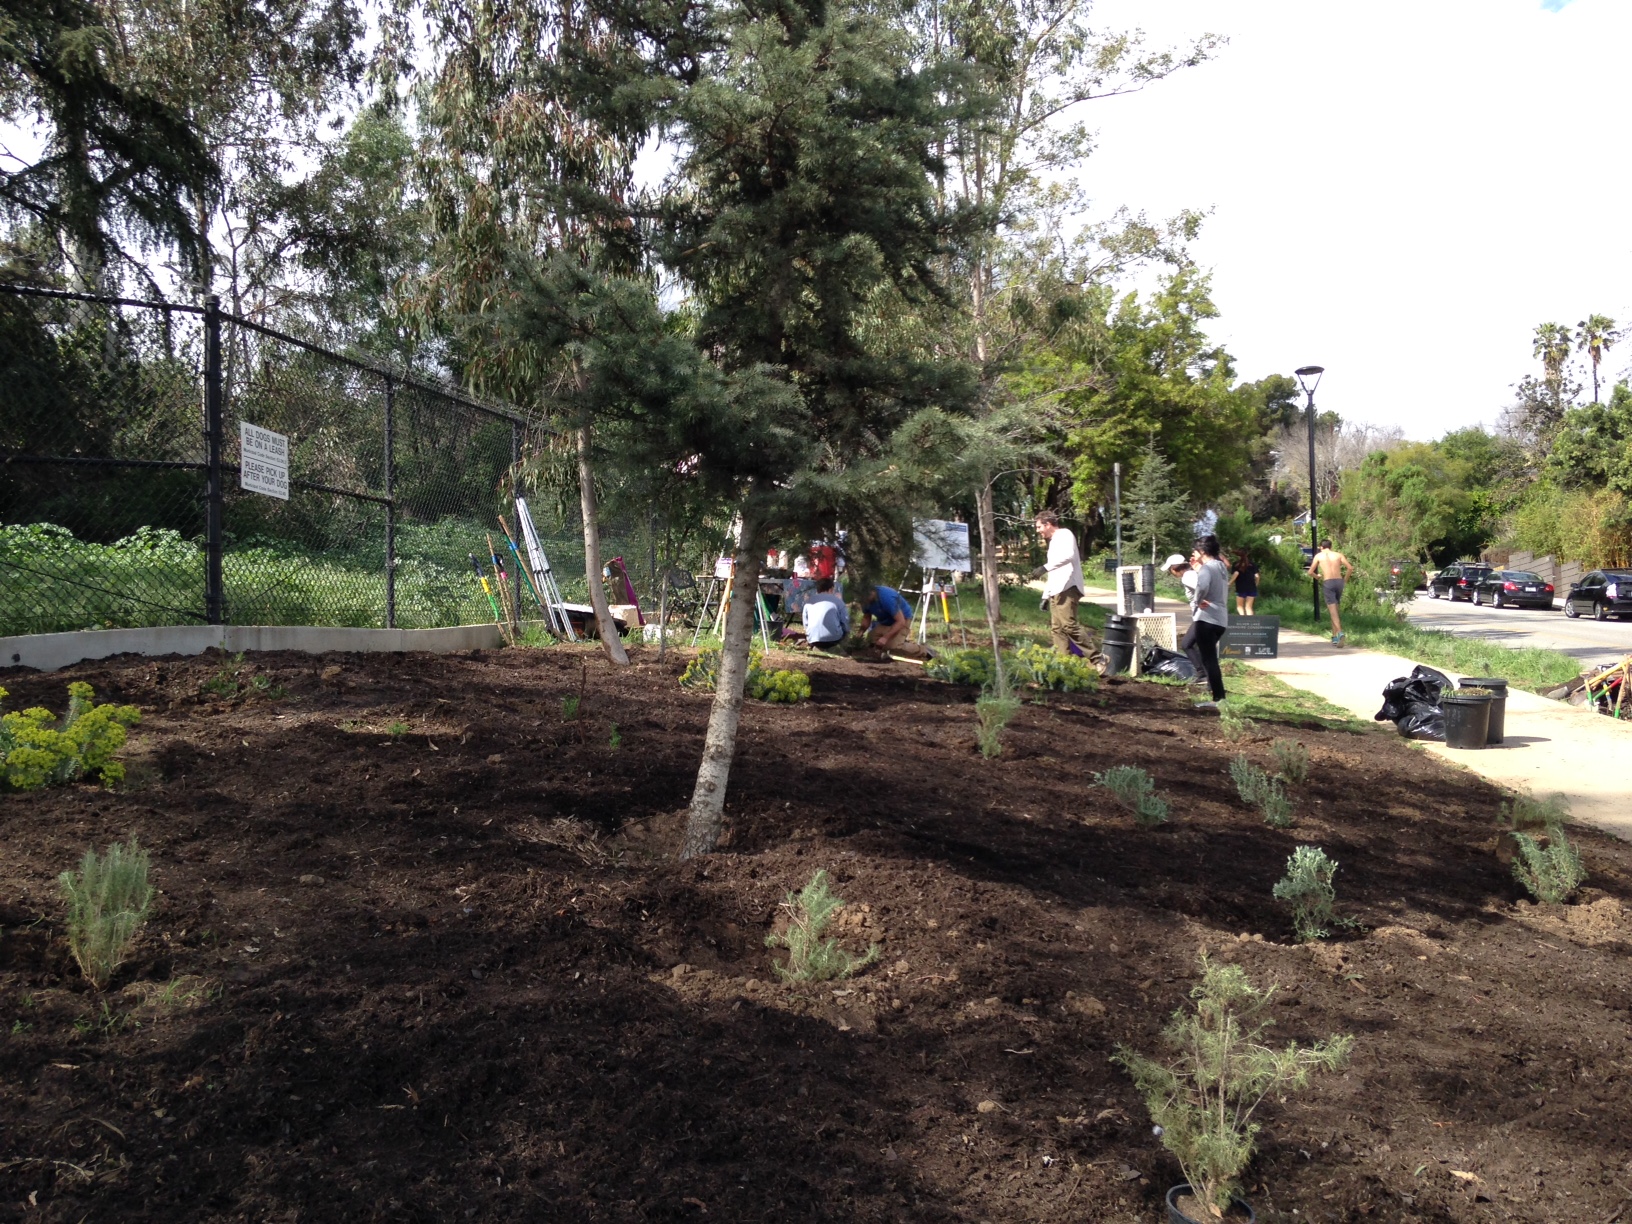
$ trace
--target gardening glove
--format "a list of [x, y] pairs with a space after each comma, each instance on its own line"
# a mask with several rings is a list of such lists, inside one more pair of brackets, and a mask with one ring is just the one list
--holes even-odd
[[1030, 571], [1029, 577], [1032, 579], [1040, 578], [1046, 575], [1047, 571], [1047, 566], [1043, 565], [1037, 567]]

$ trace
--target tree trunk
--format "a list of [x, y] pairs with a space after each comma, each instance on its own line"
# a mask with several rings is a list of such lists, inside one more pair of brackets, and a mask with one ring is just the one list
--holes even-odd
[[977, 495], [977, 513], [981, 555], [981, 575], [987, 618], [995, 626], [1001, 620], [1000, 590], [997, 563], [994, 500], [991, 482], [983, 476]]
[[726, 619], [716, 690], [688, 816], [681, 857], [687, 859], [715, 851], [724, 830], [723, 811], [740, 718], [752, 641], [759, 571], [757, 525], [745, 517], [736, 550], [730, 609]]
[[598, 511], [593, 479], [590, 428], [586, 420], [577, 431], [577, 455], [585, 549], [586, 578], [599, 634], [608, 657], [617, 665], [628, 665], [629, 660], [612, 616], [602, 578], [602, 564], [598, 528]]

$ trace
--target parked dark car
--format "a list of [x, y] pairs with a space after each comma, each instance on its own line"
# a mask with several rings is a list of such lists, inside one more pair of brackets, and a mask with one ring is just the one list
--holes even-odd
[[1477, 607], [1487, 602], [1497, 608], [1511, 606], [1552, 610], [1554, 602], [1554, 587], [1537, 574], [1525, 571], [1507, 570], [1494, 570], [1472, 584], [1472, 601]]
[[1440, 570], [1429, 584], [1429, 594], [1431, 598], [1447, 598], [1454, 602], [1459, 599], [1472, 599], [1472, 586], [1495, 568], [1485, 563], [1458, 562], [1447, 566]]
[[1632, 570], [1601, 570], [1589, 573], [1578, 583], [1572, 585], [1564, 600], [1564, 613], [1573, 618], [1588, 613], [1598, 620], [1606, 620], [1611, 614], [1624, 615], [1632, 614]]

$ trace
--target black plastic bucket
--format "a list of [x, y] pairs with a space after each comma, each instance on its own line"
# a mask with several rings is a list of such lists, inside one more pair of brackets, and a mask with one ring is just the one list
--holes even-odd
[[1135, 606], [1137, 611], [1151, 613], [1155, 611], [1155, 565], [1147, 563], [1141, 565], [1140, 582], [1141, 589], [1138, 600]]
[[1132, 616], [1112, 615], [1107, 618], [1104, 636], [1103, 649], [1107, 662], [1106, 675], [1126, 674], [1130, 671], [1137, 639], [1137, 622]]
[[1441, 705], [1445, 715], [1445, 741], [1448, 747], [1459, 749], [1482, 749], [1487, 743], [1492, 698], [1484, 694], [1473, 694], [1458, 690], [1445, 692], [1441, 698]]
[[1508, 683], [1507, 679], [1488, 677], [1483, 678], [1465, 677], [1459, 683], [1459, 688], [1479, 688], [1491, 690], [1493, 694], [1491, 702], [1486, 742], [1490, 744], [1499, 744], [1503, 742], [1505, 731], [1505, 709], [1507, 697]]
[[[1186, 1183], [1171, 1188], [1166, 1197], [1167, 1217], [1170, 1224], [1205, 1224], [1204, 1221], [1195, 1220], [1179, 1210], [1177, 1203], [1178, 1199], [1191, 1194], [1191, 1187]], [[1240, 1199], [1236, 1199], [1226, 1217], [1228, 1224], [1255, 1224], [1256, 1216], [1250, 1205]]]

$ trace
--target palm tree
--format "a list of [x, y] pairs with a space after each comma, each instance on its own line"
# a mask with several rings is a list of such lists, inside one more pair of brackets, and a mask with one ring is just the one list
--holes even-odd
[[1564, 365], [1570, 355], [1572, 340], [1570, 330], [1564, 325], [1553, 321], [1537, 325], [1534, 335], [1533, 354], [1543, 363], [1546, 383], [1552, 392], [1554, 413], [1562, 410], [1562, 389]]
[[1595, 405], [1599, 402], [1599, 365], [1603, 356], [1621, 336], [1616, 329], [1614, 320], [1600, 314], [1593, 314], [1577, 325], [1577, 339], [1578, 351], [1588, 354], [1591, 362]]

